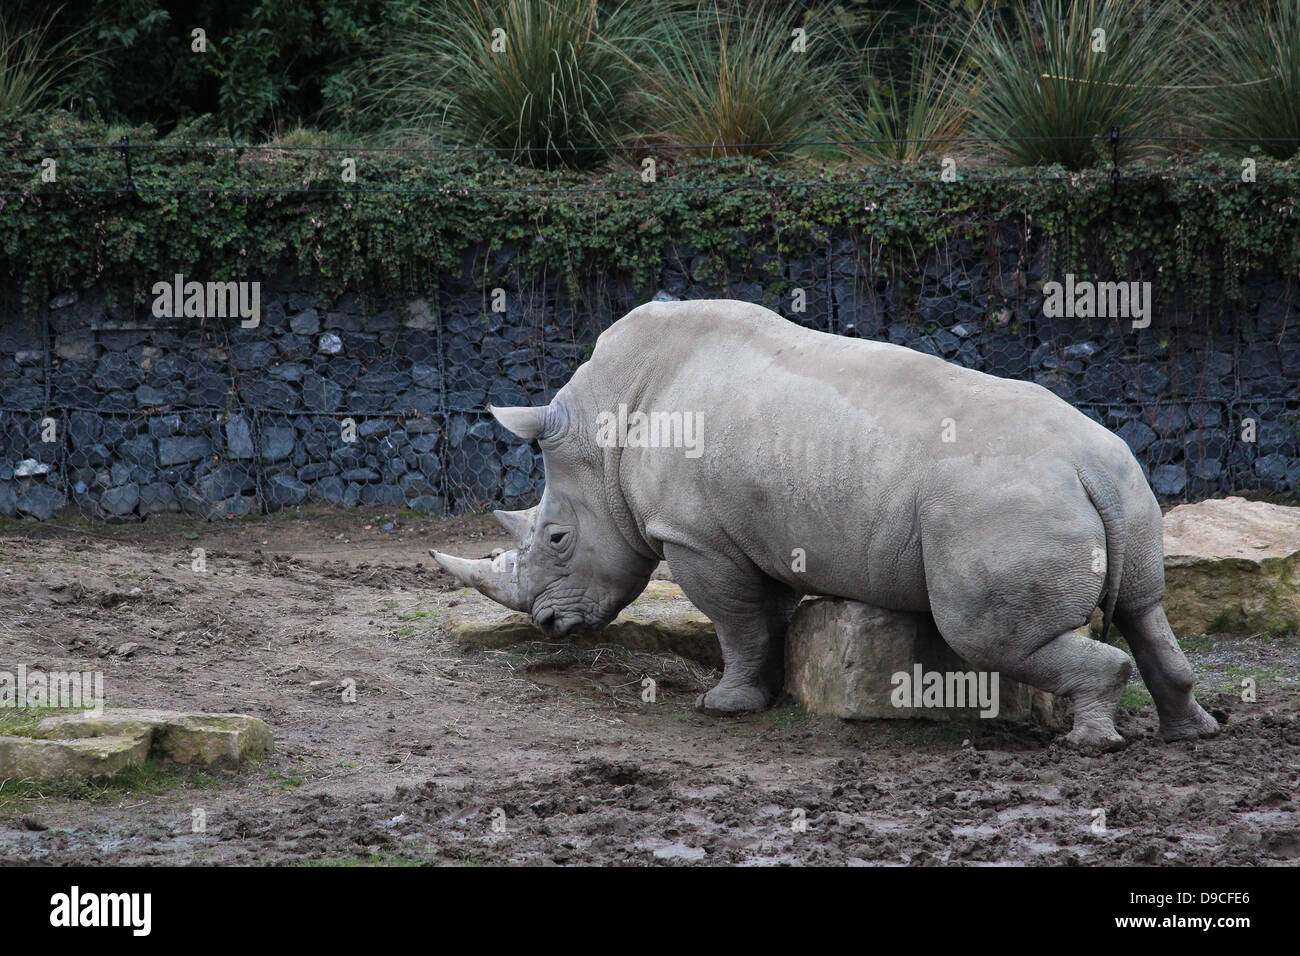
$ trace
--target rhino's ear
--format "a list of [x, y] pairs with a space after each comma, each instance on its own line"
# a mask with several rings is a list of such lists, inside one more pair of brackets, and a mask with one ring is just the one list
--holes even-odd
[[517, 407], [496, 407], [489, 404], [488, 409], [500, 424], [520, 438], [531, 441], [541, 436], [545, 428], [546, 406], [538, 407], [521, 406]]

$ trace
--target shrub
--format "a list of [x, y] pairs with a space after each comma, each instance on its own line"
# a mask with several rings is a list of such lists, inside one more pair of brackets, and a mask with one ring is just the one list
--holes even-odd
[[913, 49], [905, 77], [899, 78], [868, 60], [862, 65], [859, 95], [849, 99], [838, 127], [845, 139], [856, 142], [848, 151], [856, 157], [886, 161], [912, 161], [949, 143], [961, 133], [966, 121], [975, 79], [941, 37], [929, 27], [918, 27], [921, 43]]
[[[180, 121], [211, 113], [230, 135], [246, 139], [275, 129], [280, 124], [307, 121], [345, 122], [350, 118], [353, 64], [382, 40], [382, 25], [394, 19], [417, 0], [196, 0], [64, 0], [49, 24], [48, 41], [59, 44], [78, 38], [93, 46], [98, 56], [80, 65], [68, 82], [60, 104], [114, 122], [149, 123], [166, 132]], [[29, 23], [48, 17], [49, 0], [5, 0], [5, 8], [18, 20]], [[206, 52], [193, 52], [191, 30], [205, 30]]]
[[1213, 135], [1229, 138], [1243, 145], [1258, 145], [1265, 153], [1282, 160], [1294, 154], [1300, 146], [1300, 0], [1281, 0], [1276, 4], [1247, 5], [1241, 11], [1228, 14], [1202, 28], [1201, 35], [1205, 45], [1206, 87], [1200, 102], [1203, 127]]
[[1157, 137], [1169, 132], [1180, 85], [1189, 77], [1190, 61], [1177, 40], [1189, 33], [1201, 3], [1175, 0], [1150, 5], [1143, 20], [1131, 0], [1013, 0], [1006, 16], [984, 7], [974, 20], [967, 52], [982, 81], [982, 92], [973, 103], [972, 132], [998, 141], [990, 146], [1005, 159], [1022, 165], [1058, 164], [1077, 170], [1095, 163], [1112, 126], [1121, 130], [1120, 159], [1155, 150]]
[[449, 0], [433, 10], [414, 13], [393, 36], [391, 48], [373, 70], [375, 92], [366, 110], [381, 119], [391, 135], [408, 140], [442, 139], [469, 146], [485, 146], [514, 152], [518, 158], [538, 166], [590, 166], [604, 157], [600, 148], [619, 139], [627, 132], [625, 102], [637, 73], [627, 50], [637, 48], [646, 18], [641, 5], [623, 4], [599, 16], [597, 0]]
[[75, 35], [49, 42], [49, 24], [23, 29], [0, 15], [0, 118], [10, 118], [30, 113], [46, 103], [68, 74], [78, 63], [88, 59], [86, 54], [73, 54]]
[[[751, 155], [766, 158], [788, 155], [799, 141], [824, 140], [831, 134], [829, 115], [842, 96], [841, 65], [815, 48], [829, 42], [830, 26], [820, 30], [798, 17], [789, 6], [747, 8], [740, 3], [702, 2], [694, 7], [676, 11], [663, 18], [648, 52], [640, 96], [648, 138], [690, 152], [711, 156]], [[795, 51], [793, 31], [802, 26], [807, 30], [807, 52]]]

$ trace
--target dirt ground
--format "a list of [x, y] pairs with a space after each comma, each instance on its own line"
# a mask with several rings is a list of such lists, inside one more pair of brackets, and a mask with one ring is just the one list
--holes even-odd
[[[850, 723], [811, 717], [789, 701], [760, 714], [722, 721], [694, 714], [690, 705], [711, 676], [679, 659], [541, 644], [500, 651], [457, 647], [443, 636], [443, 621], [458, 592], [427, 556], [429, 546], [477, 557], [507, 543], [489, 519], [417, 519], [394, 512], [313, 510], [215, 525], [181, 516], [116, 526], [67, 518], [45, 525], [10, 525], [0, 536], [0, 668], [103, 670], [109, 705], [249, 713], [266, 719], [276, 737], [277, 752], [236, 772], [170, 772], [131, 782], [79, 788], [11, 782], [0, 789], [0, 863], [167, 864], [991, 864], [1294, 865], [1300, 858], [1300, 642], [1253, 639], [1188, 641], [1201, 701], [1227, 724], [1217, 740], [1167, 745], [1155, 738], [1155, 710], [1136, 686], [1119, 727], [1132, 744], [1118, 754], [1090, 757], [1065, 751], [1043, 729], [997, 721], [950, 724], [901, 721]], [[1243, 703], [1235, 690], [1242, 676], [1258, 677], [1258, 703]], [[649, 673], [659, 682], [657, 703], [640, 701], [640, 679]], [[207, 572], [191, 570], [195, 548], [205, 549]], [[193, 833], [193, 810], [206, 813], [206, 831]], [[348, 681], [355, 682], [356, 703], [342, 700]]]

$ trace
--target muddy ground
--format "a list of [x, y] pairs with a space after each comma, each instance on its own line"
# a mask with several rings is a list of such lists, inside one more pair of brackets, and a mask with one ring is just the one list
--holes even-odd
[[[50, 525], [9, 525], [0, 536], [0, 668], [103, 670], [109, 705], [243, 712], [265, 718], [276, 736], [277, 752], [236, 772], [164, 771], [86, 788], [9, 782], [0, 789], [0, 862], [68, 864], [904, 864], [1295, 864], [1300, 858], [1300, 642], [1289, 640], [1188, 640], [1202, 702], [1227, 724], [1217, 740], [1167, 745], [1155, 739], [1155, 712], [1139, 686], [1132, 687], [1119, 729], [1133, 743], [1118, 754], [1090, 758], [1064, 750], [1042, 729], [999, 721], [947, 724], [899, 721], [852, 723], [812, 718], [789, 701], [761, 714], [722, 721], [694, 714], [690, 705], [710, 675], [680, 659], [538, 644], [500, 652], [457, 647], [441, 631], [456, 589], [425, 553], [432, 546], [476, 557], [507, 543], [481, 518], [419, 519], [391, 512], [327, 510], [216, 524], [175, 516], [119, 527], [65, 517]], [[1243, 703], [1235, 689], [1244, 675], [1259, 681], [1258, 703]], [[640, 701], [640, 678], [649, 673], [659, 681], [657, 703]], [[206, 551], [207, 573], [191, 570], [195, 548]], [[206, 813], [206, 832], [192, 833], [193, 810]], [[357, 702], [344, 703], [341, 687], [354, 680]]]

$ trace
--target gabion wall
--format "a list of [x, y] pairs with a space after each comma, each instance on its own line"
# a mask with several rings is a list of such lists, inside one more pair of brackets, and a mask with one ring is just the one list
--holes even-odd
[[216, 518], [271, 511], [315, 498], [342, 507], [376, 503], [440, 513], [529, 505], [541, 494], [541, 456], [503, 431], [485, 411], [485, 404], [544, 404], [586, 358], [600, 330], [650, 296], [687, 299], [725, 296], [764, 303], [802, 324], [828, 332], [898, 342], [992, 374], [1037, 381], [1116, 431], [1131, 445], [1159, 496], [1167, 501], [1252, 490], [1287, 495], [1300, 493], [1300, 333], [1294, 287], [1278, 276], [1253, 276], [1244, 313], [1215, 321], [1183, 303], [1155, 300], [1151, 326], [1135, 330], [1127, 319], [1047, 318], [1040, 286], [1054, 275], [1041, 256], [1011, 247], [992, 260], [963, 244], [936, 253], [911, 277], [872, 270], [852, 241], [840, 239], [799, 262], [757, 257], [719, 281], [710, 258], [683, 246], [670, 250], [658, 289], [636, 290], [596, 282], [576, 301], [559, 285], [519, 283], [505, 254], [497, 263], [497, 280], [482, 288], [451, 276], [424, 295], [365, 304], [352, 292], [324, 303], [311, 284], [280, 273], [262, 280], [260, 324], [246, 330], [233, 318], [155, 319], [146, 300], [112, 307], [102, 287], [60, 294], [27, 319], [11, 293], [0, 321], [0, 515], [47, 519], [69, 503], [85, 515], [125, 521], [159, 512], [185, 511]]

